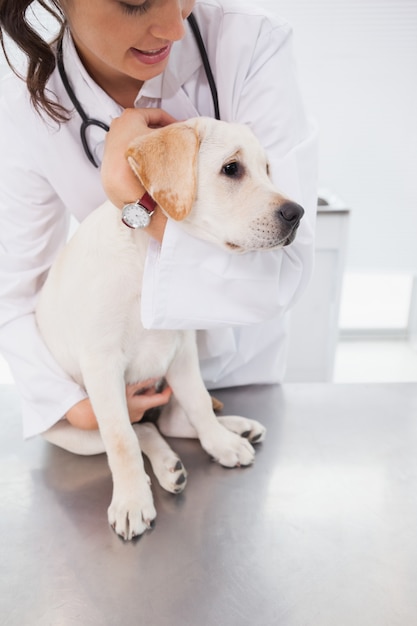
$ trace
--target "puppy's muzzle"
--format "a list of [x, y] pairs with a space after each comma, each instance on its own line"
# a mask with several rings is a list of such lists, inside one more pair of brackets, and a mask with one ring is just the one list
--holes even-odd
[[281, 229], [288, 232], [283, 245], [288, 245], [294, 240], [297, 228], [304, 214], [304, 210], [298, 203], [287, 201], [279, 207], [276, 212], [276, 215], [281, 224]]

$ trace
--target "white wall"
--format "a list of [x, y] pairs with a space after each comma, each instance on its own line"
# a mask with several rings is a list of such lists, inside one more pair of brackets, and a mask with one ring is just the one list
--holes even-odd
[[294, 27], [299, 74], [308, 105], [318, 121], [320, 129], [320, 182], [341, 197], [352, 210], [347, 263], [349, 269], [417, 271], [417, 0], [256, 0], [259, 4], [288, 19]]

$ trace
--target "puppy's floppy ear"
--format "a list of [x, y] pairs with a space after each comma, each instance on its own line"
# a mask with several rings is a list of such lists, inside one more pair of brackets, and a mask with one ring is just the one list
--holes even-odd
[[138, 177], [147, 191], [154, 199], [166, 214], [178, 221], [184, 219], [190, 212], [193, 204], [196, 191], [196, 165], [200, 140], [194, 127], [183, 123], [176, 123], [156, 130], [139, 138], [129, 146], [126, 155], [132, 169]]

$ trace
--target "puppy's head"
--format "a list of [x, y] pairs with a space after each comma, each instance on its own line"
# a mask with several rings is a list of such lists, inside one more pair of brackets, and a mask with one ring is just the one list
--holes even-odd
[[244, 125], [221, 122], [208, 118], [195, 118], [183, 123], [178, 123], [156, 130], [134, 142], [127, 151], [127, 157], [130, 165], [146, 189], [168, 217], [180, 222], [187, 231], [203, 239], [214, 242], [231, 251], [240, 252], [281, 247], [292, 242], [304, 211], [300, 206], [287, 199], [275, 189], [269, 177], [268, 164], [264, 151], [251, 131]]

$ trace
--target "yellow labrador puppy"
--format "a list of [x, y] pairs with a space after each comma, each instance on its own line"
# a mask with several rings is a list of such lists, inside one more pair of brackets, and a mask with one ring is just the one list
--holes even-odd
[[[141, 278], [149, 239], [143, 229], [132, 230], [122, 223], [119, 210], [107, 201], [85, 220], [54, 263], [41, 293], [37, 309], [38, 324], [47, 345], [64, 370], [86, 389], [99, 424], [101, 450], [106, 452], [113, 477], [113, 496], [108, 512], [109, 522], [119, 535], [128, 540], [143, 533], [156, 516], [149, 480], [145, 472], [141, 451], [149, 457], [154, 473], [163, 487], [175, 493], [185, 486], [187, 472], [153, 424], [130, 425], [124, 384], [164, 377], [173, 390], [173, 397], [161, 416], [159, 426], [163, 434], [198, 437], [206, 452], [222, 465], [229, 467], [250, 465], [255, 458], [252, 444], [263, 439], [265, 430], [258, 422], [235, 416], [216, 417], [200, 374], [194, 331], [145, 330], [140, 321]], [[245, 126], [220, 122], [207, 118], [197, 118], [157, 130], [136, 141], [128, 150], [128, 162], [147, 190], [170, 220], [176, 220], [192, 235], [214, 243], [234, 254], [280, 247], [292, 242], [304, 210], [278, 193], [270, 181], [266, 156], [252, 132]], [[49, 440], [75, 452], [85, 453], [83, 439], [87, 434], [62, 421], [45, 434]]]

